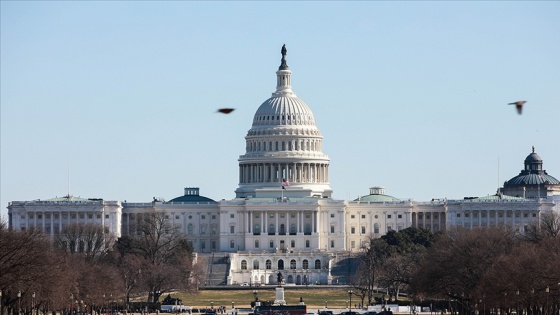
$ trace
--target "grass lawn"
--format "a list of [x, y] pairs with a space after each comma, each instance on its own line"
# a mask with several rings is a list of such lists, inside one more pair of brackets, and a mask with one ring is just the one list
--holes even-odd
[[[188, 294], [179, 292], [171, 294], [172, 297], [178, 297], [182, 299], [184, 305], [201, 308], [206, 307], [210, 308], [213, 302], [213, 307], [224, 306], [230, 309], [234, 301], [236, 308], [249, 308], [251, 303], [254, 299], [253, 292], [253, 288], [249, 289], [229, 290], [202, 290], [195, 294]], [[347, 307], [349, 296], [346, 288], [320, 289], [302, 288], [294, 289], [289, 287], [285, 287], [285, 300], [288, 305], [295, 305], [299, 303], [301, 297], [309, 308], [324, 308], [326, 302], [329, 308], [343, 308]], [[258, 287], [257, 294], [260, 301], [274, 301], [275, 297], [275, 287]], [[361, 300], [357, 295], [352, 295], [352, 304], [360, 304]], [[168, 295], [163, 295], [161, 299], [165, 298]]]

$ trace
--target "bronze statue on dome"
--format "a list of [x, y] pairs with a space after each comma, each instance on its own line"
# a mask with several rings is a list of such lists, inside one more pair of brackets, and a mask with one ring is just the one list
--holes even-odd
[[282, 58], [281, 60], [281, 64], [279, 68], [279, 70], [287, 70], [290, 68], [287, 65], [285, 57], [287, 53], [286, 45], [284, 43], [281, 49]]

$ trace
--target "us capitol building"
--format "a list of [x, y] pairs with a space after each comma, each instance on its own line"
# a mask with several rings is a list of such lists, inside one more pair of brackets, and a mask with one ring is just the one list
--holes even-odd
[[379, 237], [391, 230], [400, 230], [410, 227], [420, 227], [435, 232], [457, 226], [473, 228], [507, 225], [523, 233], [529, 224], [538, 222], [542, 213], [560, 210], [560, 181], [543, 171], [543, 160], [533, 150], [526, 158], [520, 174], [505, 182], [495, 195], [457, 200], [444, 199], [421, 202], [410, 200], [401, 200], [386, 194], [383, 187], [371, 187], [368, 195], [352, 200], [333, 200], [329, 180], [330, 159], [322, 150], [323, 138], [309, 106], [295, 94], [291, 87], [291, 72], [285, 59], [286, 51], [283, 46], [281, 65], [276, 73], [277, 79], [276, 91], [256, 110], [251, 127], [247, 133], [245, 153], [239, 157], [239, 185], [234, 199], [216, 201], [201, 195], [198, 187], [186, 187], [183, 195], [168, 201], [155, 199], [150, 202], [129, 202], [79, 198], [70, 195], [46, 200], [13, 201], [8, 204], [9, 226], [16, 230], [39, 227], [53, 237], [71, 223], [95, 224], [104, 225], [117, 237], [132, 233], [142, 214], [163, 212], [187, 236], [198, 255], [207, 257], [210, 265], [225, 257], [225, 272], [213, 284], [276, 284], [276, 272], [282, 270], [287, 284], [327, 284], [338, 283], [338, 277], [331, 272], [342, 257], [359, 252], [370, 236]]

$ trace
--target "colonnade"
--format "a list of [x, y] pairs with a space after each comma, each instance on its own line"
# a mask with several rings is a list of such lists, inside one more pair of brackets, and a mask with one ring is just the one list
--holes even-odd
[[[249, 210], [244, 213], [244, 230], [241, 232], [248, 234], [266, 234], [274, 232], [274, 235], [280, 235], [281, 232], [279, 228], [280, 224], [285, 224], [284, 234], [289, 235], [290, 233], [305, 234], [317, 233], [317, 223], [319, 219], [319, 212], [306, 210], [278, 211], [254, 210]], [[295, 224], [295, 233], [291, 228], [290, 220], [291, 214], [295, 214], [295, 223], [293, 220], [291, 224]], [[274, 224], [275, 231], [269, 231], [269, 224]], [[310, 222], [305, 220], [305, 214], [310, 214]], [[255, 231], [255, 225], [259, 223], [260, 231]], [[269, 220], [270, 213], [274, 215], [274, 221]], [[285, 214], [285, 218], [280, 218], [280, 214]], [[305, 228], [306, 226], [310, 229], [309, 230]], [[256, 216], [258, 213], [258, 219]]]
[[240, 164], [239, 169], [239, 182], [243, 184], [252, 183], [265, 183], [280, 182], [285, 179], [295, 183], [329, 183], [329, 178], [328, 173], [329, 165], [328, 163], [320, 162], [294, 162], [292, 163], [254, 163]]

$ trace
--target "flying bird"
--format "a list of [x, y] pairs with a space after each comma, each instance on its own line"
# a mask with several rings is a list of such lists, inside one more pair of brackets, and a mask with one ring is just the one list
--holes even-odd
[[236, 109], [232, 108], [221, 108], [216, 111], [224, 114], [228, 114], [234, 111]]
[[514, 102], [507, 104], [510, 105], [515, 105], [518, 113], [519, 114], [521, 115], [522, 113], [522, 106], [527, 102], [525, 101], [516, 101], [518, 102]]

